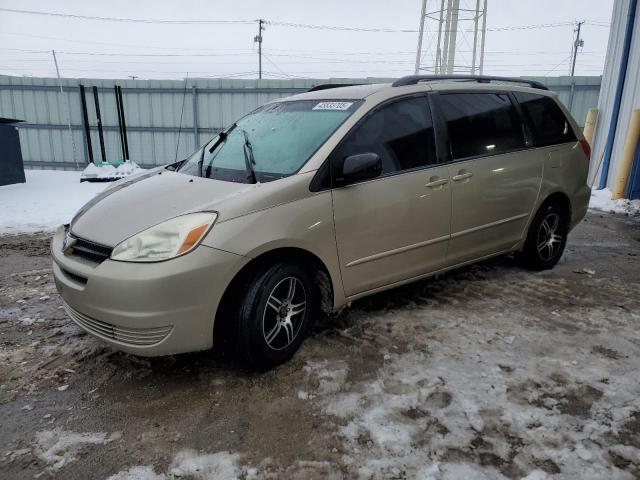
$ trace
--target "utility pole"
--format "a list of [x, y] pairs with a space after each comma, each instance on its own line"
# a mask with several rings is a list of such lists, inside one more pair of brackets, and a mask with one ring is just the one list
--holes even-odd
[[262, 40], [263, 42], [262, 31], [265, 29], [263, 25], [265, 20], [259, 18], [258, 23], [258, 34], [254, 38], [254, 43], [257, 42], [258, 44], [258, 49], [259, 75], [259, 79], [262, 79]]
[[584, 41], [580, 37], [581, 30], [581, 26], [586, 22], [585, 21], [577, 22], [574, 32], [576, 32], [576, 37], [574, 41], [573, 48], [572, 62], [571, 71], [571, 77], [575, 76], [574, 75], [577, 56], [578, 48], [584, 46]]
[[574, 78], [578, 49], [584, 45], [584, 41], [580, 38], [581, 27], [586, 21], [581, 21], [577, 23], [575, 30], [576, 34], [572, 50], [572, 62], [570, 76], [571, 74], [571, 87], [569, 100], [568, 104], [568, 108], [570, 111], [572, 107], [575, 89], [575, 80]]
[[[71, 112], [70, 101], [68, 96], [66, 96], [67, 118], [68, 130], [71, 142], [73, 159], [76, 165], [76, 168], [79, 168], [76, 155], [76, 151], [75, 142], [73, 136], [71, 122]], [[57, 75], [58, 83], [61, 95], [64, 97], [64, 92], [62, 84], [56, 55], [54, 50], [52, 50], [52, 53], [56, 71]]]
[[424, 28], [425, 19], [426, 7], [427, 0], [422, 0], [422, 4], [420, 17], [419, 30], [418, 42], [417, 46], [415, 66], [414, 73], [417, 74], [419, 73], [420, 63], [421, 57]]

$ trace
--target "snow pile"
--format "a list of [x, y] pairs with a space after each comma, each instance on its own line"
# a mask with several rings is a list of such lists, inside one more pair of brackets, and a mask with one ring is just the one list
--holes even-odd
[[212, 454], [200, 454], [192, 450], [182, 450], [176, 454], [166, 474], [162, 473], [157, 474], [151, 466], [135, 466], [111, 476], [106, 480], [164, 480], [182, 478], [192, 478], [196, 480], [221, 480], [236, 479], [240, 477], [241, 472], [238, 466], [239, 455], [230, 453], [225, 451]]
[[109, 477], [107, 480], [166, 480], [166, 476], [163, 474], [156, 474], [152, 467], [144, 466], [136, 466], [126, 470], [118, 473]]
[[600, 190], [592, 190], [589, 208], [595, 209], [607, 212], [625, 214], [631, 216], [640, 216], [640, 200], [626, 200], [628, 199], [611, 200], [612, 192], [607, 188]]
[[209, 454], [201, 455], [191, 450], [183, 450], [177, 454], [170, 468], [170, 478], [175, 477], [191, 477], [198, 480], [220, 480], [238, 478], [240, 473], [237, 464], [240, 455], [227, 452], [220, 452], [213, 454]]
[[127, 160], [117, 167], [115, 167], [109, 164], [103, 164], [99, 166], [91, 163], [86, 167], [82, 173], [82, 179], [107, 179], [120, 178], [143, 172], [144, 170], [131, 160]]
[[57, 470], [70, 463], [75, 461], [80, 450], [87, 445], [100, 445], [105, 444], [120, 438], [120, 433], [115, 433], [108, 437], [106, 433], [77, 433], [55, 429], [57, 430], [38, 432], [36, 436], [37, 443], [34, 452], [37, 457], [48, 464], [51, 470]]
[[60, 225], [69, 222], [75, 213], [88, 201], [105, 188], [105, 184], [97, 183], [80, 183], [80, 173], [72, 171], [26, 170], [26, 183], [10, 185], [0, 187], [0, 233], [24, 233], [55, 229]]

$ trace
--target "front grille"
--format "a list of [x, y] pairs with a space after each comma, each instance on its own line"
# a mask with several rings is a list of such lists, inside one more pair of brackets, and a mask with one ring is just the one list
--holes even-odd
[[173, 327], [169, 326], [150, 328], [119, 327], [112, 324], [94, 319], [81, 313], [64, 303], [65, 310], [72, 320], [85, 330], [101, 338], [108, 340], [113, 340], [131, 346], [151, 346], [159, 343], [167, 337], [171, 331]]
[[93, 262], [100, 263], [109, 258], [110, 258], [112, 252], [112, 248], [105, 246], [86, 240], [80, 238], [76, 238], [74, 243], [70, 249], [72, 254], [84, 258]]

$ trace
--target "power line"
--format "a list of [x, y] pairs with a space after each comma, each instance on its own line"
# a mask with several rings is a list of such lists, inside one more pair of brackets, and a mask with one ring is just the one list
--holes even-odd
[[[355, 63], [362, 64], [408, 65], [414, 63], [409, 60], [388, 61], [384, 60], [370, 60], [348, 61], [336, 59], [328, 59], [319, 61], [291, 61], [280, 62], [281, 65], [306, 65], [351, 64]], [[183, 62], [169, 62], [153, 61], [152, 65], [214, 65], [218, 66], [229, 65], [252, 65], [253, 62], [204, 62], [199, 61]], [[487, 66], [514, 67], [541, 66], [543, 67], [555, 65], [555, 62], [532, 63], [486, 63]], [[50, 61], [46, 59], [13, 59], [8, 61], [13, 64], [34, 63], [49, 63]], [[101, 61], [100, 64], [140, 65], [140, 61]], [[70, 59], [63, 62], [64, 65], [86, 64], [96, 64], [91, 60], [80, 60]], [[263, 57], [273, 65], [278, 70], [279, 68], [270, 57], [263, 53]], [[581, 63], [581, 66], [598, 66], [600, 65], [586, 64]], [[466, 65], [455, 65], [456, 68], [464, 68]]]
[[348, 31], [355, 32], [393, 33], [416, 33], [419, 31], [415, 29], [402, 29], [380, 28], [358, 27], [331, 25], [321, 25], [298, 23], [275, 21], [267, 20], [266, 23], [270, 25], [285, 27], [300, 28], [320, 30]]
[[68, 55], [106, 56], [125, 57], [205, 57], [219, 57], [245, 55], [252, 55], [255, 53], [202, 53], [184, 54], [162, 53], [126, 53], [104, 52], [93, 52], [61, 51], [57, 51], [57, 53]]
[[272, 64], [274, 68], [275, 68], [283, 75], [287, 77], [289, 77], [289, 75], [280, 68], [276, 63], [272, 61], [270, 57], [263, 53], [264, 58], [270, 63]]
[[[270, 48], [271, 55], [285, 55], [277, 52], [291, 52], [287, 55], [298, 55], [302, 57], [307, 58], [305, 54], [322, 55], [355, 56], [369, 55], [374, 56], [399, 55], [415, 55], [415, 51], [389, 51], [349, 52], [306, 50]], [[210, 52], [206, 54], [199, 54], [196, 56], [221, 56], [254, 55], [255, 49], [197, 49], [189, 47], [172, 48], [176, 50], [200, 50]], [[62, 51], [58, 50], [57, 53], [64, 53], [68, 55], [93, 55], [95, 54], [117, 56], [195, 56], [189, 53], [181, 54], [127, 53], [113, 52], [90, 52]], [[527, 55], [565, 55], [567, 51], [485, 51], [485, 55], [516, 55], [520, 56]], [[49, 55], [50, 50], [27, 49], [4, 47], [0, 47], [0, 55], [4, 52], [8, 54], [14, 53], [19, 54], [44, 54]], [[588, 51], [584, 50], [579, 53], [586, 55], [604, 55], [606, 51]], [[131, 45], [132, 47], [164, 49], [164, 47], [148, 47], [136, 45]], [[469, 54], [472, 50], [458, 50]]]
[[587, 20], [583, 22], [587, 25], [601, 27], [610, 28], [611, 26], [612, 25], [608, 22], [596, 21]]
[[[251, 25], [255, 24], [256, 20], [216, 20], [190, 19], [178, 20], [117, 17], [94, 16], [54, 12], [4, 8], [0, 8], [0, 11], [11, 13], [46, 16], [84, 20], [103, 21], [126, 23], [165, 24], [169, 25], [214, 24], [224, 25], [229, 24], [238, 24]], [[382, 33], [419, 33], [415, 28], [380, 28], [334, 25], [324, 25], [288, 22], [273, 20], [264, 20], [264, 23], [275, 26], [324, 30]], [[550, 28], [573, 25], [573, 22], [558, 22], [539, 24], [496, 27], [487, 28], [487, 31], [506, 31]], [[609, 26], [598, 22], [588, 22], [596, 26]]]
[[87, 20], [116, 22], [129, 23], [164, 24], [175, 24], [179, 25], [188, 24], [255, 24], [254, 20], [174, 20], [152, 19], [129, 18], [115, 17], [91, 16], [87, 15], [69, 14], [54, 12], [38, 11], [4, 8], [0, 8], [0, 11], [31, 15], [50, 16], [64, 18]]
[[21, 33], [2, 31], [0, 34], [33, 38], [62, 41], [71, 43], [90, 44], [109, 46], [115, 46], [156, 49], [167, 50], [183, 50], [206, 51], [215, 51], [219, 50], [224, 51], [245, 51], [248, 49], [218, 49], [189, 47], [177, 47], [154, 45], [145, 45], [94, 41], [85, 39], [79, 40], [70, 39], [62, 37], [56, 37], [40, 35]]
[[[267, 20], [267, 24], [284, 27], [301, 28], [323, 30], [353, 31], [360, 32], [398, 33], [419, 33], [419, 30], [413, 29], [370, 28], [364, 27], [357, 27], [330, 25], [322, 25], [299, 23], [273, 21]], [[574, 24], [573, 22], [559, 22], [552, 23], [525, 25], [497, 27], [487, 28], [487, 31], [492, 31], [496, 32], [501, 31], [527, 30], [534, 29], [550, 28], [566, 26], [570, 26]]]
[[568, 60], [571, 58], [572, 54], [571, 54], [566, 57], [560, 62], [556, 65], [550, 70], [543, 75], [543, 76], [547, 76], [548, 75], [554, 71]]

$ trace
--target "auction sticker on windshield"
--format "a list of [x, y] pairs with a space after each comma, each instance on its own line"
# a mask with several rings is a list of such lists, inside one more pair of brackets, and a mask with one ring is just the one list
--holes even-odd
[[353, 102], [320, 102], [313, 107], [312, 110], [330, 110], [345, 111], [349, 109], [353, 104]]

